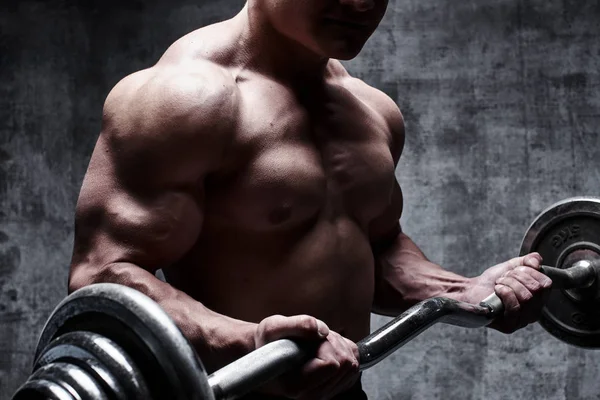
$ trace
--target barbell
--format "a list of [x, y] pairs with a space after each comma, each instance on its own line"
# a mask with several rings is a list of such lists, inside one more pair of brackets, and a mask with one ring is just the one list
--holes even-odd
[[[301, 342], [285, 339], [269, 343], [209, 375], [187, 339], [161, 307], [147, 296], [129, 287], [114, 284], [102, 283], [85, 287], [71, 294], [57, 306], [44, 326], [36, 349], [32, 374], [13, 396], [13, 400], [50, 399], [54, 400], [139, 399], [221, 400], [240, 397], [288, 370], [300, 365], [311, 357], [312, 346]], [[542, 212], [529, 227], [521, 245], [520, 255], [536, 251], [543, 256], [545, 264], [541, 270], [553, 280], [553, 288], [539, 322], [550, 334], [567, 343], [586, 348], [600, 348], [600, 198], [576, 197], [558, 202]], [[426, 300], [412, 307], [358, 343], [360, 370], [370, 368], [433, 324], [439, 322], [468, 327], [484, 327], [502, 314], [503, 304], [494, 293], [477, 305], [439, 297]]]

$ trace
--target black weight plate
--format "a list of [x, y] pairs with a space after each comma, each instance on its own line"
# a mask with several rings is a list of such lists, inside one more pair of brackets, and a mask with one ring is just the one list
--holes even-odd
[[54, 339], [69, 332], [84, 331], [95, 332], [115, 342], [133, 361], [141, 371], [153, 399], [204, 400], [214, 400], [214, 395], [208, 383], [206, 372], [199, 358], [180, 330], [162, 308], [150, 298], [140, 292], [126, 286], [106, 283], [87, 286], [71, 294], [56, 307], [46, 324], [39, 339], [35, 359], [39, 359], [44, 349]]
[[79, 331], [64, 334], [55, 339], [43, 349], [39, 358], [35, 362], [34, 371], [43, 366], [55, 362], [62, 361], [74, 363], [84, 368], [92, 376], [103, 384], [106, 392], [111, 394], [113, 398], [120, 400], [146, 400], [152, 397], [140, 371], [131, 358], [115, 343], [111, 340], [93, 332]]
[[20, 387], [11, 400], [77, 400], [69, 391], [59, 384], [55, 382], [43, 379], [30, 379], [25, 384]]
[[74, 364], [63, 362], [58, 362], [46, 365], [36, 370], [31, 377], [31, 381], [38, 379], [51, 381], [57, 383], [68, 390], [73, 397], [83, 400], [109, 400], [101, 385], [94, 379], [82, 368]]
[[[583, 260], [593, 261], [600, 258], [600, 199], [593, 197], [574, 197], [559, 202], [546, 209], [536, 218], [527, 231], [522, 242], [520, 254], [524, 255], [531, 252], [538, 252], [543, 256], [543, 264], [560, 268], [570, 268], [576, 261]], [[539, 322], [547, 331], [562, 341], [584, 348], [600, 348], [600, 297], [597, 282], [592, 287], [579, 290], [552, 290]]]

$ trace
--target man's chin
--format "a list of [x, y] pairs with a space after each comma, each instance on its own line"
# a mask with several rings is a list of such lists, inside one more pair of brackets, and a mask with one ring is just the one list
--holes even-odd
[[358, 47], [348, 47], [332, 49], [327, 56], [330, 58], [341, 60], [350, 60], [356, 57], [361, 51], [363, 46]]
[[351, 55], [347, 54], [343, 54], [335, 56], [330, 57], [330, 58], [345, 61], [351, 60], [354, 58], [358, 55], [358, 52], [355, 52], [357, 53]]

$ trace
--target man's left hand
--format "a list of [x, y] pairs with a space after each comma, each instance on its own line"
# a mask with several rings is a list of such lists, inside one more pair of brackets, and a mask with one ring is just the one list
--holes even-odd
[[467, 302], [477, 304], [493, 292], [499, 296], [504, 306], [504, 315], [497, 318], [488, 326], [504, 333], [511, 333], [536, 321], [539, 317], [544, 304], [551, 288], [552, 283], [551, 279], [539, 271], [542, 259], [539, 253], [531, 253], [521, 257], [517, 257], [488, 269], [479, 276], [471, 279], [471, 283], [464, 293], [463, 300]]

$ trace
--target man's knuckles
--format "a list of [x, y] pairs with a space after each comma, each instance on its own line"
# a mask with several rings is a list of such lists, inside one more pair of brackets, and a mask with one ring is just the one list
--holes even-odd
[[325, 335], [329, 332], [327, 325], [313, 317], [306, 315], [302, 315], [287, 317], [280, 315], [272, 315], [262, 320], [257, 327], [257, 334], [264, 339], [271, 340], [279, 339], [283, 336], [289, 336], [316, 337], [320, 331]]
[[530, 267], [530, 268], [539, 269], [540, 265], [540, 260], [534, 257], [528, 256], [530, 257], [525, 257], [523, 261], [523, 265]]
[[506, 276], [508, 277], [499, 278], [496, 283], [508, 288], [514, 294], [516, 298], [520, 303], [530, 301], [533, 297], [533, 295], [527, 288], [523, 283], [516, 279], [512, 276]]
[[551, 282], [541, 274], [539, 274], [543, 276], [538, 276], [533, 274], [527, 273], [529, 272], [522, 270], [518, 270], [520, 271], [516, 271], [515, 278], [519, 280], [526, 288], [535, 293], [539, 292], [548, 287]]
[[551, 286], [552, 282], [546, 275], [537, 270], [527, 266], [522, 265], [520, 266], [505, 272], [499, 278], [510, 277], [514, 278], [524, 284], [530, 281], [533, 281], [541, 287], [539, 288]]
[[358, 364], [356, 360], [353, 356], [346, 356], [339, 359], [338, 360], [340, 366], [340, 370], [348, 372], [355, 371], [353, 370], [358, 370]]
[[511, 277], [515, 279], [531, 290], [537, 291], [548, 288], [550, 287], [552, 283], [551, 279], [539, 271], [527, 266], [520, 266], [512, 270], [506, 272], [502, 277]]

